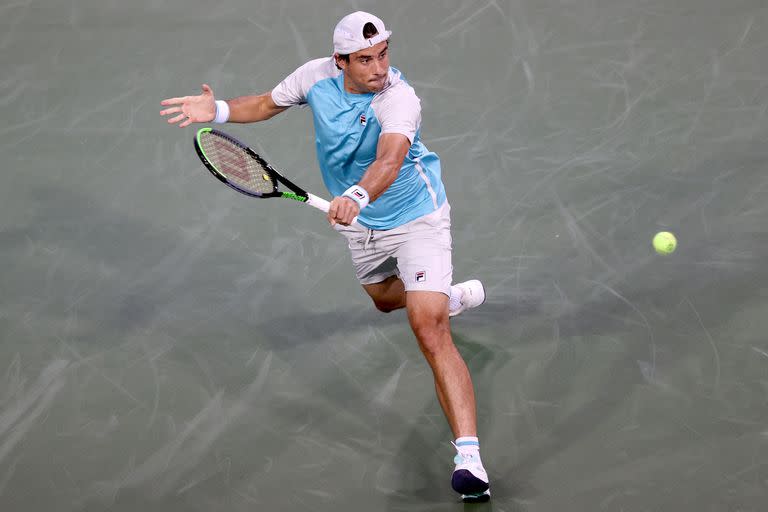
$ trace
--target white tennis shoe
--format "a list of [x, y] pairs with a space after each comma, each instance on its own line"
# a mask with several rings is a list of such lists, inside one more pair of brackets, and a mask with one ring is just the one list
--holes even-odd
[[461, 495], [461, 499], [466, 503], [487, 502], [490, 498], [490, 490], [489, 479], [480, 459], [478, 451], [459, 451], [454, 459], [456, 465], [452, 477], [452, 486], [455, 491]]
[[460, 300], [460, 304], [457, 308], [449, 310], [449, 316], [451, 317], [459, 315], [468, 309], [474, 308], [484, 303], [486, 297], [483, 285], [479, 280], [474, 279], [459, 283], [452, 286], [461, 290], [462, 294]]

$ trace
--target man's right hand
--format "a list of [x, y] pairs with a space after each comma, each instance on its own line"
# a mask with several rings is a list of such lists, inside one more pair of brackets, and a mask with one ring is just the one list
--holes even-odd
[[206, 123], [211, 122], [215, 118], [216, 108], [214, 95], [212, 90], [208, 84], [202, 84], [202, 94], [198, 96], [188, 96], [165, 99], [161, 101], [161, 105], [171, 107], [161, 111], [159, 115], [179, 114], [168, 119], [168, 123], [175, 124], [182, 128], [188, 126], [193, 123]]
[[336, 223], [346, 226], [350, 225], [353, 222], [360, 211], [358, 204], [352, 198], [341, 196], [334, 197], [330, 204], [327, 216], [329, 222], [333, 227]]

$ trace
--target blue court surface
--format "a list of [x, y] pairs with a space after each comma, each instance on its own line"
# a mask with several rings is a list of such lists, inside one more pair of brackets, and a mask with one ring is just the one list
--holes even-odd
[[[0, 1], [0, 153], [0, 508], [3, 512], [360, 511], [764, 511], [768, 506], [768, 7], [764, 0], [510, 0], [387, 2], [198, 0], [71, 1]], [[433, 380], [402, 312], [377, 312], [355, 280], [345, 243], [316, 210], [288, 201], [249, 199], [221, 185], [204, 170], [192, 148], [194, 129], [170, 127], [159, 114], [162, 98], [196, 93], [207, 82], [219, 98], [265, 92], [306, 60], [331, 54], [331, 32], [338, 19], [357, 8], [374, 12], [393, 30], [391, 58], [422, 98], [422, 140], [443, 159], [443, 177], [452, 207], [455, 279], [480, 278], [486, 283], [488, 302], [452, 321], [453, 337], [474, 375], [483, 459], [492, 479], [493, 501], [482, 505], [461, 505], [449, 485], [453, 453], [450, 432], [434, 395]], [[315, 157], [311, 114], [298, 107], [266, 123], [225, 127], [306, 188], [325, 197]], [[671, 256], [656, 255], [650, 241], [657, 231], [674, 231], [680, 244]]]

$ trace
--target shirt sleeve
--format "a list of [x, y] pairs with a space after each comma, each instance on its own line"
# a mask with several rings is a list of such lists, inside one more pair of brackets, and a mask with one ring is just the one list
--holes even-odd
[[281, 106], [288, 106], [301, 105], [307, 103], [307, 95], [311, 87], [319, 80], [333, 75], [335, 70], [329, 66], [329, 58], [311, 60], [298, 68], [275, 87], [271, 92], [272, 98], [276, 105]]
[[381, 126], [381, 134], [390, 133], [397, 133], [405, 135], [412, 144], [421, 122], [421, 108], [420, 101], [412, 87], [404, 83], [400, 83], [385, 95], [379, 105], [374, 107], [378, 119]]

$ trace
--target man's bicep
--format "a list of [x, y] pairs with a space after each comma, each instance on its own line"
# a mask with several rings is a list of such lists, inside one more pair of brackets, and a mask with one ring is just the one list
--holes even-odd
[[278, 105], [274, 100], [270, 91], [264, 94], [265, 100], [264, 107], [266, 112], [270, 118], [290, 108], [290, 105], [282, 106], [284, 105]]

